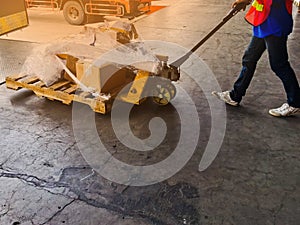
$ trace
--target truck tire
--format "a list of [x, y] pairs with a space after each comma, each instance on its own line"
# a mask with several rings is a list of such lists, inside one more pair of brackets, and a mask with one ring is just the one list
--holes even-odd
[[84, 24], [86, 20], [86, 16], [82, 7], [80, 3], [76, 1], [67, 1], [64, 5], [63, 9], [63, 13], [65, 20], [69, 23], [73, 25], [80, 25]]

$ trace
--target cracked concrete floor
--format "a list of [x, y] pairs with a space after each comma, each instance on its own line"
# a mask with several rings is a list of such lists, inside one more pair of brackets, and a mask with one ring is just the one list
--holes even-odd
[[[177, 225], [185, 224], [196, 225], [298, 225], [300, 220], [299, 161], [300, 115], [285, 119], [271, 118], [267, 113], [269, 107], [280, 105], [284, 98], [281, 84], [270, 70], [265, 54], [257, 68], [257, 74], [240, 108], [227, 107], [227, 124], [225, 137], [218, 156], [210, 167], [203, 172], [198, 172], [198, 165], [209, 137], [211, 125], [208, 104], [202, 91], [187, 77], [183, 75], [180, 85], [187, 91], [194, 101], [200, 118], [201, 134], [195, 154], [182, 170], [166, 181], [144, 187], [133, 187], [114, 183], [93, 172], [80, 153], [74, 137], [72, 123], [72, 107], [57, 102], [39, 98], [27, 90], [12, 91], [1, 85], [0, 92], [0, 225], [60, 224], [81, 225]], [[217, 14], [223, 15], [226, 11], [227, 2], [219, 0], [209, 3], [194, 0], [187, 3], [179, 1], [165, 9], [137, 22], [138, 29], [145, 39], [169, 40], [189, 48], [218, 21], [218, 17], [209, 17]], [[176, 112], [172, 106], [162, 107], [157, 106], [148, 100], [142, 106], [132, 108], [131, 128], [138, 137], [147, 137], [149, 117], [162, 116], [171, 131], [159, 148], [152, 153], [135, 153], [123, 146], [113, 134], [109, 115], [95, 115], [95, 122], [102, 139], [115, 156], [125, 161], [138, 163], [145, 162], [150, 164], [165, 157], [171, 152], [169, 148], [178, 142], [180, 121]], [[240, 57], [250, 37], [249, 27], [242, 23], [242, 13], [231, 20], [231, 25], [225, 26], [197, 52], [212, 70], [223, 89], [230, 88], [240, 67]], [[17, 72], [31, 48], [39, 44], [25, 42], [0, 40], [1, 75]], [[300, 47], [299, 42], [300, 16], [295, 14], [295, 29], [289, 40], [290, 60], [297, 74], [300, 75]], [[199, 16], [192, 24], [190, 14], [198, 12]]]

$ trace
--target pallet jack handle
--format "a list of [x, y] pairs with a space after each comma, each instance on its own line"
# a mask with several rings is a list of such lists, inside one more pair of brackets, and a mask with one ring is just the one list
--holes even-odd
[[191, 55], [202, 45], [217, 31], [228, 21], [240, 11], [245, 8], [246, 4], [246, 3], [241, 2], [243, 3], [238, 3], [235, 7], [231, 9], [219, 24], [213, 29], [200, 41], [187, 53], [169, 65], [174, 68], [179, 68], [190, 56]]

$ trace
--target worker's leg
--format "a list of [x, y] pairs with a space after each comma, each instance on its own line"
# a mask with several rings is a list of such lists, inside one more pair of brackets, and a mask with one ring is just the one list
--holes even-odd
[[283, 82], [284, 88], [286, 92], [287, 98], [287, 103], [291, 106], [296, 108], [300, 108], [300, 91], [299, 84], [296, 77], [295, 73], [290, 64], [288, 60], [287, 43], [287, 37], [282, 37], [270, 36], [265, 38], [266, 44], [268, 51], [270, 63], [272, 69], [275, 73], [281, 80]]
[[256, 67], [258, 61], [265, 50], [266, 48], [265, 44], [264, 39], [255, 37], [252, 37], [252, 39], [250, 43], [243, 56], [242, 63], [242, 69], [238, 78], [234, 84], [233, 89], [230, 93], [230, 95], [231, 99], [237, 102], [240, 102], [245, 94], [248, 87], [253, 77]]

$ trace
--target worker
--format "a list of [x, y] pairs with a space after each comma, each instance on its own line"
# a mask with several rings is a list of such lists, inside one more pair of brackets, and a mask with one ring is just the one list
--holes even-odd
[[[268, 110], [270, 115], [280, 117], [290, 116], [300, 112], [300, 90], [296, 75], [288, 60], [287, 43], [287, 39], [293, 28], [292, 7], [292, 0], [254, 0], [250, 8], [245, 17], [248, 22], [253, 25], [253, 32], [252, 39], [242, 58], [242, 68], [238, 77], [233, 86], [233, 89], [229, 91], [219, 92], [214, 91], [213, 94], [226, 103], [233, 106], [238, 106], [246, 92], [247, 89], [253, 77], [257, 63], [265, 50], [267, 50], [270, 64], [273, 71], [282, 81], [287, 97], [287, 103], [284, 103], [281, 107]], [[244, 10], [251, 2], [251, 0], [236, 0], [232, 5], [233, 8], [239, 4], [244, 4]]]

